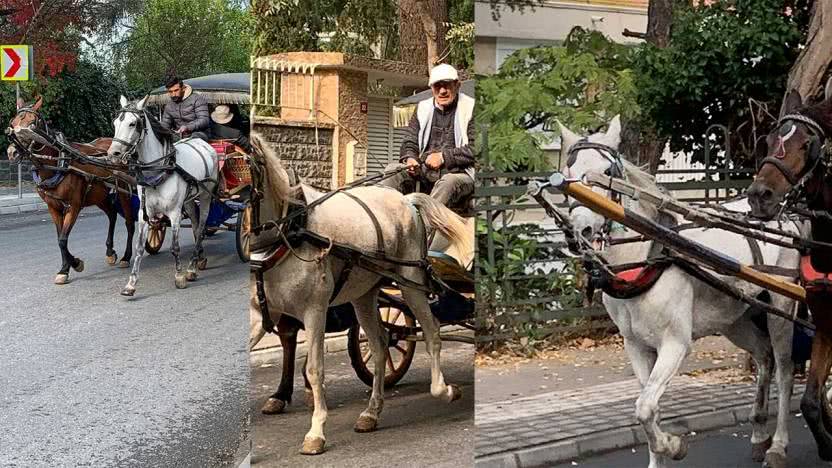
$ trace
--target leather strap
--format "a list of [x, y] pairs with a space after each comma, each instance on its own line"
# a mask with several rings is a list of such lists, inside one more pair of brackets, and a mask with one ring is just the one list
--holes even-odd
[[385, 247], [382, 230], [379, 222], [377, 218], [365, 203], [357, 197], [347, 191], [343, 191], [342, 193], [350, 198], [362, 207], [368, 215], [373, 223], [377, 238], [377, 245], [376, 252], [380, 255], [384, 255], [385, 251]]

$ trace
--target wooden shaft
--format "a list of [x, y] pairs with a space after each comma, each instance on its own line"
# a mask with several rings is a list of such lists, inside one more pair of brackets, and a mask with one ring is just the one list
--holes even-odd
[[625, 208], [581, 183], [573, 182], [556, 187], [565, 193], [573, 197], [587, 207], [609, 219], [616, 221], [680, 253], [695, 259], [722, 274], [734, 276], [795, 300], [805, 301], [805, 290], [799, 285], [788, 282], [772, 275], [757, 271], [746, 265], [742, 264], [735, 259], [708, 247], [683, 237], [676, 232]]

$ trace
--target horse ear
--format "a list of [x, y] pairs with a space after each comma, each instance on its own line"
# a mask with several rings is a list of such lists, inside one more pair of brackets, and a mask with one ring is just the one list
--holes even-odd
[[22, 98], [18, 98], [16, 103], [17, 107], [18, 110], [24, 107], [25, 107], [25, 102]]
[[783, 105], [781, 111], [781, 116], [784, 114], [795, 111], [798, 108], [802, 106], [802, 98], [798, 90], [792, 89], [787, 94], [784, 100]]
[[825, 92], [824, 91], [825, 100], [829, 100], [832, 95], [832, 76], [830, 76], [824, 88]]
[[43, 98], [39, 96], [32, 108], [34, 111], [38, 111], [41, 107], [43, 103]]
[[620, 115], [616, 115], [611, 121], [605, 135], [606, 136], [607, 144], [613, 148], [617, 149], [620, 143], [621, 139], [621, 126]]
[[149, 96], [150, 95], [147, 95], [139, 101], [136, 105], [137, 110], [143, 110], [146, 102]]
[[572, 146], [580, 140], [580, 136], [576, 134], [569, 129], [565, 126], [558, 120], [555, 120], [558, 126], [560, 131], [562, 141], [561, 148], [561, 153], [564, 154]]
[[126, 108], [128, 104], [128, 102], [127, 98], [123, 95], [121, 95], [120, 98], [120, 104], [122, 108]]

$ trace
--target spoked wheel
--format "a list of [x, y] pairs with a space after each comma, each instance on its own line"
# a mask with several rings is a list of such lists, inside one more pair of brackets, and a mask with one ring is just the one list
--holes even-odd
[[250, 244], [251, 214], [251, 206], [247, 205], [245, 209], [237, 214], [236, 232], [236, 250], [241, 261], [245, 263], [249, 262], [250, 258]]
[[146, 252], [151, 255], [157, 254], [160, 250], [164, 241], [166, 233], [166, 226], [160, 223], [156, 225], [151, 225], [148, 232], [148, 236], [146, 240], [145, 247]]
[[[416, 324], [415, 320], [405, 313], [403, 303], [397, 301], [397, 303], [379, 303], [379, 311], [383, 324], [388, 334], [388, 347], [386, 351], [386, 362], [384, 382], [384, 388], [392, 387], [402, 379], [411, 365], [416, 350], [416, 342], [400, 339], [400, 333], [390, 326], [415, 328]], [[356, 325], [349, 329], [348, 344], [348, 350], [352, 366], [360, 380], [368, 386], [372, 386], [374, 373], [373, 371], [372, 352], [363, 329]]]

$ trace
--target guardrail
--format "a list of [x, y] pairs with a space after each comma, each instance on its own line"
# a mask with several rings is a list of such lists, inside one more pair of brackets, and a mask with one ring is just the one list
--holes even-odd
[[26, 193], [34, 192], [34, 185], [31, 174], [31, 163], [27, 162], [23, 162], [19, 164], [6, 160], [0, 160], [0, 196], [7, 197], [11, 197], [15, 196], [21, 199]]

